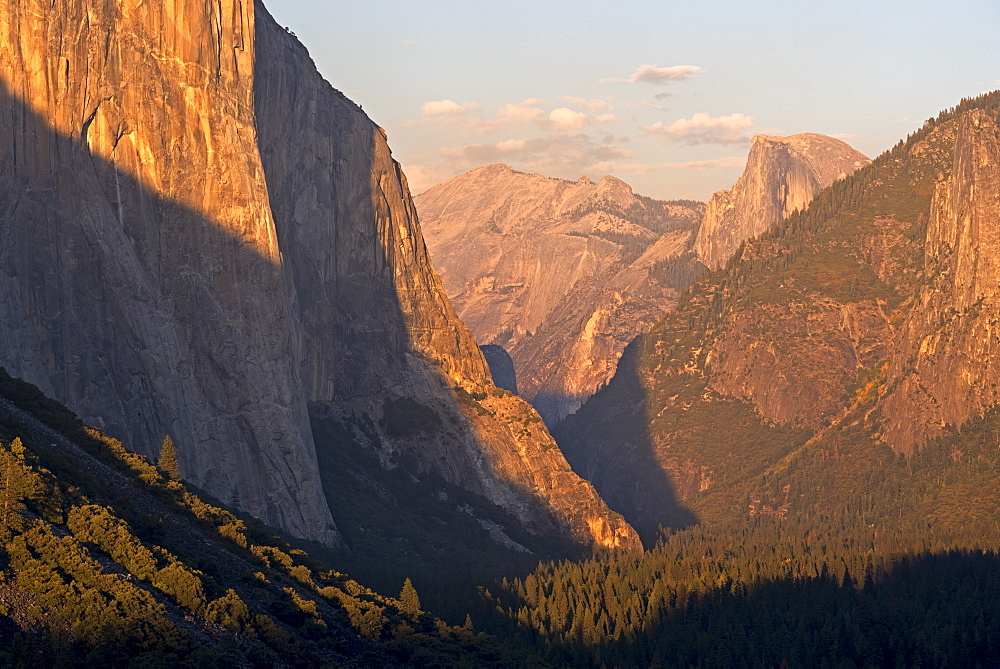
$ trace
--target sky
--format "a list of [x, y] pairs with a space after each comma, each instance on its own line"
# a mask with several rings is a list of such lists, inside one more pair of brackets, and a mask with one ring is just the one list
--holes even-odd
[[521, 171], [574, 180], [585, 175], [596, 181], [607, 173], [629, 183], [637, 193], [660, 199], [709, 199], [714, 191], [731, 187], [742, 171], [753, 134], [788, 135], [810, 131], [836, 136], [873, 158], [941, 111], [966, 98], [1000, 87], [1000, 0], [853, 0], [631, 1], [609, 2], [438, 0], [264, 0], [273, 16], [307, 46], [321, 73], [387, 131], [394, 158], [402, 164], [414, 194], [477, 166], [502, 161]]

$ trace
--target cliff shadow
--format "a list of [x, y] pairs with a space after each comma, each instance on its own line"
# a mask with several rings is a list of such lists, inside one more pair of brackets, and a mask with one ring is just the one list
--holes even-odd
[[[626, 601], [617, 602], [597, 593], [631, 592], [625, 564], [597, 574], [576, 575], [574, 582], [596, 576], [593, 599], [562, 620], [551, 599], [542, 607], [537, 600], [515, 602], [506, 630], [515, 628], [518, 608], [531, 609], [532, 632], [518, 631], [555, 666], [600, 666], [825, 667], [991, 667], [1000, 653], [1000, 559], [995, 552], [951, 551], [899, 556], [885, 570], [849, 570], [842, 561], [822, 565], [818, 574], [768, 578], [754, 584], [726, 582], [722, 585], [699, 585], [690, 580], [650, 583], [636, 599], [649, 603], [642, 614]], [[568, 641], [565, 631], [549, 635], [538, 634], [538, 623], [544, 622], [555, 630], [577, 629], [578, 619], [591, 615], [604, 626], [581, 624], [583, 633]], [[855, 555], [847, 561], [856, 567], [865, 559]], [[543, 575], [538, 591], [551, 592]]]
[[505, 441], [482, 425], [494, 420], [475, 398], [493, 391], [485, 361], [470, 333], [456, 316], [430, 263], [404, 174], [391, 155], [384, 131], [316, 72], [304, 48], [259, 14], [258, 29], [258, 75], [255, 92], [261, 154], [283, 254], [296, 260], [290, 269], [304, 323], [304, 381], [309, 397], [316, 448], [327, 500], [352, 552], [339, 559], [382, 583], [409, 574], [419, 586], [426, 577], [443, 584], [491, 569], [491, 574], [546, 556], [567, 556], [580, 550], [570, 545], [546, 500], [515, 474], [509, 475], [504, 457], [520, 457], [512, 438]]
[[656, 456], [657, 447], [651, 435], [649, 417], [656, 413], [649, 404], [649, 394], [641, 380], [637, 365], [643, 339], [642, 335], [631, 342], [622, 355], [615, 375], [607, 385], [589, 399], [578, 412], [567, 417], [555, 427], [553, 433], [571, 465], [580, 476], [591, 481], [610, 507], [621, 514], [639, 533], [644, 545], [649, 549], [656, 543], [664, 529], [681, 529], [698, 523], [698, 516], [680, 501], [676, 483]]
[[[5, 242], [0, 253], [0, 290], [5, 308], [2, 363], [13, 375], [25, 378], [134, 451], [155, 458], [165, 434], [173, 435], [183, 476], [225, 502], [236, 505], [291, 533], [321, 536], [329, 529], [329, 516], [318, 489], [308, 419], [296, 372], [294, 330], [280, 265], [258, 245], [254, 227], [268, 223], [253, 206], [253, 193], [237, 192], [242, 213], [235, 228], [171, 195], [184, 192], [187, 201], [225, 197], [226, 187], [198, 169], [196, 157], [184, 163], [166, 139], [144, 159], [128, 140], [126, 117], [117, 128], [123, 131], [107, 157], [90, 150], [97, 128], [94, 115], [70, 135], [12, 91], [5, 77], [0, 82], [0, 222]], [[124, 167], [145, 164], [174, 190], [162, 191]], [[62, 105], [45, 113], [67, 115]], [[239, 189], [241, 175], [233, 175], [232, 189]]]

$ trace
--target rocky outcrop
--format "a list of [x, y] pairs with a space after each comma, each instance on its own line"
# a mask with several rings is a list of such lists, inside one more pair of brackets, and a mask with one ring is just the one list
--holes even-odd
[[661, 202], [635, 195], [627, 184], [610, 176], [595, 183], [586, 178], [573, 182], [517, 172], [505, 165], [495, 164], [479, 168], [434, 187], [415, 198], [432, 256], [455, 308], [481, 343], [503, 345], [514, 361], [521, 395], [530, 400], [550, 424], [573, 412], [614, 373], [618, 358], [628, 341], [655, 322], [675, 303], [678, 292], [689, 282], [697, 267], [690, 252], [693, 231], [702, 210], [695, 202]]
[[949, 425], [958, 427], [1000, 402], [1000, 338], [997, 334], [997, 317], [1000, 312], [1000, 129], [993, 118], [978, 109], [960, 119], [949, 178], [938, 183], [931, 209], [925, 248], [924, 281], [906, 324], [890, 370], [893, 391], [881, 407], [885, 418], [884, 439], [899, 451], [910, 452]]
[[838, 179], [847, 176], [871, 161], [842, 141], [816, 133], [803, 133], [786, 137], [757, 135], [753, 139], [745, 171], [732, 189], [715, 193], [709, 202], [695, 242], [695, 250], [701, 262], [713, 269], [722, 268], [742, 243], [766, 231], [796, 210], [803, 210], [818, 192]]
[[[533, 413], [520, 399], [499, 394], [493, 409], [476, 411], [458, 400], [496, 391], [475, 341], [455, 315], [429, 262], [404, 177], [389, 152], [384, 132], [319, 76], [302, 46], [267, 15], [260, 3], [225, 0], [210, 4], [179, 0], [157, 3], [20, 0], [0, 8], [0, 135], [11, 139], [0, 146], [0, 228], [8, 242], [0, 252], [0, 362], [138, 451], [154, 456], [165, 433], [174, 436], [183, 477], [292, 534], [332, 544], [339, 540], [330, 509], [349, 502], [323, 486], [308, 411], [371, 423], [372, 444], [387, 468], [402, 451], [423, 467], [507, 509], [528, 527], [600, 546], [635, 546], [634, 532], [569, 467], [543, 428], [508, 427], [499, 411]], [[435, 413], [417, 432], [389, 428], [386, 413], [405, 397]]]

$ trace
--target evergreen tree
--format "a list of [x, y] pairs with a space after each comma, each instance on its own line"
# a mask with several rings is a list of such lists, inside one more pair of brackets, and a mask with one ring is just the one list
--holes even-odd
[[417, 592], [410, 579], [406, 578], [403, 585], [399, 598], [401, 605], [401, 610], [412, 615], [416, 615], [420, 613], [420, 604]]
[[178, 480], [181, 478], [175, 448], [171, 437], [168, 434], [164, 439], [161, 448], [158, 463], [160, 468], [166, 472], [172, 479]]

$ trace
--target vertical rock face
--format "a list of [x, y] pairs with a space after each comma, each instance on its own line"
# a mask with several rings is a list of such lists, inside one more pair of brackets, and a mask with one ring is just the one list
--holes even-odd
[[296, 357], [296, 323], [287, 306], [288, 289], [257, 146], [252, 92], [255, 55], [253, 3], [235, 0], [207, 3], [179, 0], [154, 3], [18, 0], [0, 7], [0, 137], [0, 223], [5, 241], [0, 266], [2, 364], [65, 403], [136, 450], [154, 456], [165, 433], [175, 436], [183, 475], [222, 499], [240, 498], [246, 509], [296, 534], [333, 543], [337, 536], [321, 491], [299, 370], [287, 362]]
[[380, 441], [386, 450], [407, 449], [430, 470], [509, 509], [526, 525], [603, 545], [634, 546], [634, 531], [606, 508], [591, 487], [574, 476], [544, 429], [517, 431], [503, 423], [502, 412], [528, 411], [516, 398], [498, 397], [484, 416], [457, 403], [454, 387], [484, 395], [494, 390], [484, 361], [473, 339], [455, 316], [429, 263], [405, 181], [378, 127], [319, 76], [301, 45], [274, 23], [259, 3], [238, 0], [141, 2], [16, 0], [0, 7], [0, 229], [0, 365], [34, 383], [136, 450], [154, 456], [165, 433], [173, 435], [184, 477], [292, 534], [332, 544], [339, 538], [327, 503], [336, 493], [323, 489], [308, 408], [384, 421], [383, 408], [391, 398], [418, 397], [449, 420], [437, 434]]
[[745, 171], [731, 190], [717, 192], [709, 202], [695, 242], [695, 249], [701, 262], [713, 269], [722, 268], [741, 243], [766, 231], [797, 209], [804, 209], [818, 192], [838, 179], [848, 175], [870, 162], [866, 157], [840, 140], [814, 133], [803, 133], [786, 137], [760, 135], [754, 136]]
[[[526, 402], [497, 390], [474, 338], [455, 313], [431, 265], [404, 175], [391, 156], [384, 132], [317, 73], [304, 48], [260, 10], [258, 17], [258, 66], [255, 88], [259, 142], [282, 254], [294, 295], [292, 310], [302, 325], [297, 343], [307, 398], [316, 414], [357, 426], [367, 418], [377, 437], [367, 441], [385, 464], [409, 457], [454, 484], [478, 494], [513, 513], [524, 524], [539, 531], [566, 534], [580, 542], [616, 548], [638, 546], [634, 531], [606, 507], [591, 486], [577, 477]], [[425, 408], [439, 428], [427, 430], [386, 429], [393, 419], [389, 407], [403, 399]]]
[[415, 198], [433, 258], [456, 309], [481, 343], [504, 346], [514, 361], [521, 396], [528, 398], [551, 425], [573, 411], [612, 376], [624, 345], [669, 310], [697, 267], [690, 250], [702, 205], [690, 201], [662, 202], [635, 195], [626, 183], [609, 176], [596, 183], [586, 178], [573, 182], [517, 172], [503, 164], [481, 167], [432, 188]]
[[1000, 312], [1000, 127], [984, 112], [976, 109], [963, 117], [958, 128], [950, 177], [938, 183], [932, 205], [925, 249], [924, 281], [902, 334], [890, 372], [895, 390], [884, 402], [885, 438], [895, 449], [908, 453], [948, 425], [958, 427], [1000, 401], [1000, 338], [997, 331], [997, 316]]

